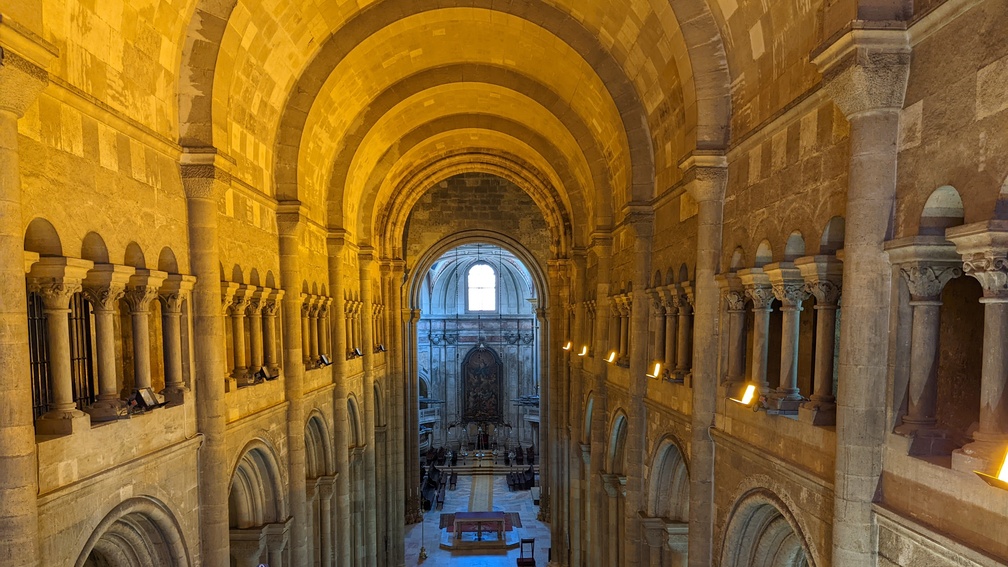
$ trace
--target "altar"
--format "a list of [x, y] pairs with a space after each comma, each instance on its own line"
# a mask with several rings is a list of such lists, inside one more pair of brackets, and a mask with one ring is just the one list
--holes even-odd
[[463, 539], [463, 532], [477, 532], [477, 541], [482, 541], [484, 528], [491, 528], [485, 531], [496, 532], [498, 541], [503, 541], [503, 537], [506, 527], [505, 514], [502, 512], [483, 511], [485, 512], [459, 512], [455, 514], [454, 523], [454, 537], [458, 539]]

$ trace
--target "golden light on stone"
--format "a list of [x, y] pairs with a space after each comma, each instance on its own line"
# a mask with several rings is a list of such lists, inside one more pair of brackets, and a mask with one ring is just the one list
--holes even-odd
[[611, 351], [606, 360], [607, 360], [608, 363], [613, 363], [615, 360], [617, 355], [616, 351]]
[[578, 356], [586, 356], [588, 348], [586, 344], [585, 346], [583, 346], [581, 350], [578, 354]]
[[647, 377], [652, 378], [656, 378], [660, 376], [661, 368], [662, 365], [660, 361], [655, 361], [653, 364], [653, 368], [651, 372], [647, 373]]
[[991, 486], [1004, 490], [1008, 490], [1008, 454], [1006, 454], [996, 477], [979, 471], [974, 471], [974, 473]]
[[572, 342], [571, 341], [567, 341], [563, 347], [563, 350], [567, 351], [571, 350], [572, 346]]
[[741, 399], [731, 398], [731, 400], [746, 406], [750, 406], [753, 401], [755, 396], [756, 386], [753, 384], [748, 384], [745, 390]]

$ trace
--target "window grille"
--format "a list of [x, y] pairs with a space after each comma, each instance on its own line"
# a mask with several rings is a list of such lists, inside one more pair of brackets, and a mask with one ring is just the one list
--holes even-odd
[[28, 326], [28, 333], [30, 372], [32, 388], [33, 416], [37, 418], [48, 411], [50, 399], [50, 376], [48, 358], [47, 331], [43, 303], [42, 299], [37, 293], [29, 292], [27, 298]]
[[69, 324], [71, 368], [74, 401], [79, 409], [83, 409], [96, 401], [97, 389], [95, 381], [95, 376], [93, 342], [93, 315], [91, 305], [82, 293], [75, 293], [71, 301], [71, 310], [69, 314]]

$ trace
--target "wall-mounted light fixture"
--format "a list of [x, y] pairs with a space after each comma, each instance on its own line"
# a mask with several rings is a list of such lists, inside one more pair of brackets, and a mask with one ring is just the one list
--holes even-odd
[[571, 350], [572, 346], [572, 342], [568, 340], [562, 348], [563, 348], [563, 350], [567, 351]]
[[746, 385], [741, 398], [730, 397], [729, 399], [732, 401], [747, 407], [752, 407], [753, 411], [756, 412], [767, 409], [767, 406], [765, 398], [757, 395], [757, 388], [755, 384], [750, 383]]
[[974, 471], [974, 473], [991, 486], [1004, 490], [1008, 490], [1008, 456], [1007, 454], [996, 477], [979, 471]]
[[323, 367], [328, 366], [332, 364], [332, 362], [329, 356], [325, 354], [321, 354], [320, 357], [319, 361], [319, 365]]
[[616, 359], [617, 353], [614, 349], [613, 351], [609, 352], [611, 353], [607, 356], [606, 361], [609, 363], [614, 363]]
[[257, 384], [266, 381], [271, 381], [277, 379], [280, 375], [271, 376], [266, 366], [261, 366], [253, 375], [253, 384]]
[[584, 345], [578, 355], [582, 357], [587, 355], [588, 347], [587, 345]]
[[362, 356], [362, 354], [359, 348], [358, 347], [354, 347], [354, 348], [349, 351], [348, 350], [347, 358], [349, 359], [353, 359]]
[[379, 353], [383, 353], [387, 351], [387, 350], [384, 344], [380, 344], [375, 347], [375, 348], [374, 352]]
[[658, 378], [661, 372], [662, 364], [660, 361], [654, 361], [650, 371], [645, 375], [649, 378]]

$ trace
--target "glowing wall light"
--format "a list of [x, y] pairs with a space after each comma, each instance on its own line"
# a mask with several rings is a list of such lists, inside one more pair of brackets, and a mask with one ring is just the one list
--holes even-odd
[[976, 475], [977, 475], [989, 485], [1004, 490], [1008, 490], [1008, 455], [1006, 455], [997, 476], [992, 476], [979, 471], [974, 471]]
[[578, 354], [578, 356], [586, 356], [588, 349], [587, 345], [584, 345], [581, 350]]
[[613, 363], [615, 360], [617, 355], [616, 351], [611, 351], [607, 358], [606, 359], [608, 363]]
[[563, 347], [563, 350], [567, 351], [571, 350], [572, 346], [572, 342], [571, 341], [567, 341]]
[[646, 374], [648, 378], [658, 378], [660, 375], [662, 363], [659, 361], [655, 361], [653, 364], [652, 371]]

